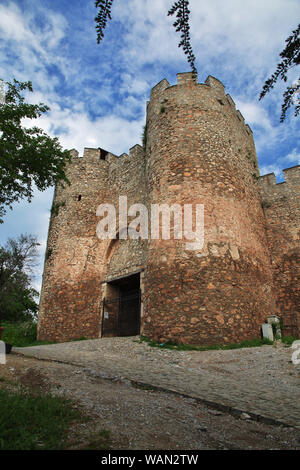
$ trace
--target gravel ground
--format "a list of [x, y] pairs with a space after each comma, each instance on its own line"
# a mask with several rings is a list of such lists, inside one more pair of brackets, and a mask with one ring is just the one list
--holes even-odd
[[[84, 423], [72, 431], [80, 432], [83, 437], [102, 429], [110, 431], [112, 440], [111, 450], [208, 450], [231, 449], [300, 449], [300, 431], [283, 426], [276, 426], [254, 421], [245, 415], [239, 418], [207, 406], [192, 399], [169, 393], [141, 388], [127, 379], [100, 373], [90, 368], [24, 357], [11, 354], [7, 358], [7, 364], [0, 367], [0, 378], [11, 381], [17, 381], [30, 388], [50, 391], [55, 394], [68, 396], [84, 409], [86, 413], [93, 416], [92, 422], [88, 424]], [[169, 356], [170, 352], [161, 350], [157, 353], [164, 357]], [[0, 380], [0, 387], [5, 382]]]
[[211, 403], [220, 405], [224, 409], [234, 409], [296, 427], [300, 425], [300, 366], [295, 366], [291, 360], [292, 350], [281, 345], [231, 350], [201, 351], [181, 351], [153, 348], [146, 343], [139, 343], [137, 338], [104, 338], [101, 339], [15, 349], [19, 353], [33, 357], [76, 365], [89, 370], [96, 377], [119, 377], [187, 395]]

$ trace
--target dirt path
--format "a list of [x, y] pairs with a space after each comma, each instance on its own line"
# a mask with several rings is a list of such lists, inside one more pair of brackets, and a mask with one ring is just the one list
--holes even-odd
[[232, 350], [190, 351], [182, 351], [153, 348], [144, 342], [140, 343], [137, 338], [105, 338], [100, 339], [14, 349], [27, 357], [58, 361], [79, 366], [86, 369], [96, 377], [121, 377], [204, 400], [208, 403], [220, 405], [225, 410], [240, 410], [257, 417], [262, 417], [295, 427], [300, 426], [300, 365], [296, 366], [291, 361], [291, 348], [267, 346]]
[[111, 433], [111, 449], [118, 450], [130, 449], [151, 450], [167, 450], [240, 449], [300, 449], [300, 431], [282, 426], [276, 426], [237, 417], [211, 409], [195, 400], [169, 393], [139, 388], [129, 380], [97, 373], [84, 367], [34, 359], [11, 354], [7, 358], [7, 364], [0, 366], [0, 385], [10, 381], [17, 381], [30, 388], [39, 388], [60, 395], [66, 395], [82, 406], [86, 413], [93, 416], [93, 423], [79, 425], [82, 436], [104, 429]]

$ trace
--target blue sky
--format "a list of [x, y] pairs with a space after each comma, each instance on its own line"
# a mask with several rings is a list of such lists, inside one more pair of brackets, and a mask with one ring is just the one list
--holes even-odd
[[[0, 6], [0, 78], [9, 81], [15, 78], [22, 81], [31, 80], [35, 91], [30, 97], [31, 102], [45, 102], [52, 110], [36, 123], [51, 135], [59, 137], [64, 148], [75, 148], [82, 154], [84, 147], [102, 147], [118, 155], [140, 142], [145, 118], [145, 109], [151, 88], [163, 78], [167, 78], [171, 85], [176, 83], [176, 73], [190, 70], [184, 54], [177, 46], [179, 39], [172, 26], [174, 19], [166, 16], [172, 0], [114, 0], [112, 12], [114, 20], [108, 24], [104, 41], [97, 46], [94, 19], [96, 12], [93, 0], [44, 0], [40, 2], [36, 0], [2, 0]], [[300, 118], [294, 118], [291, 111], [283, 125], [279, 122], [284, 84], [278, 83], [272, 92], [259, 102], [258, 97], [265, 80], [275, 69], [285, 40], [297, 26], [300, 18], [300, 2], [296, 0], [219, 0], [190, 0], [191, 18], [191, 37], [200, 83], [210, 74], [220, 79], [253, 130], [261, 173], [275, 172], [280, 182], [283, 177], [280, 170], [300, 163], [299, 132]], [[13, 211], [9, 211], [0, 228], [0, 242], [23, 233], [32, 233], [37, 235], [41, 243], [40, 251], [42, 260], [45, 247], [53, 191], [50, 189], [42, 193], [37, 192], [31, 204], [24, 202], [15, 205]], [[297, 78], [297, 70], [290, 70], [290, 84]], [[39, 288], [43, 261], [34, 285]]]

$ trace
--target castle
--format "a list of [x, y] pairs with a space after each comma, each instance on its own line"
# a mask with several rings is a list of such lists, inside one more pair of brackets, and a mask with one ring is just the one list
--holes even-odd
[[[153, 88], [147, 107], [147, 117], [143, 147], [136, 145], [129, 152], [118, 157], [102, 149], [85, 148], [83, 159], [74, 149], [72, 161], [66, 169], [71, 186], [56, 186], [52, 207], [38, 321], [38, 340], [64, 341], [82, 337], [125, 336], [141, 334], [161, 342], [169, 341], [206, 345], [231, 343], [260, 337], [261, 325], [269, 315], [276, 314], [283, 320], [284, 334], [298, 336], [300, 331], [300, 165], [284, 170], [285, 182], [277, 184], [274, 173], [260, 177], [252, 131], [219, 80], [209, 75], [204, 84], [199, 84], [193, 73], [177, 74], [178, 84], [172, 87], [165, 78]], [[121, 195], [127, 195], [129, 205], [142, 204], [149, 209], [154, 204], [200, 204], [204, 206], [204, 244], [200, 250], [186, 251], [186, 240], [173, 238], [125, 239], [119, 234], [112, 239], [98, 239], [96, 229], [99, 219], [96, 213], [99, 205], [105, 203], [117, 206]]]

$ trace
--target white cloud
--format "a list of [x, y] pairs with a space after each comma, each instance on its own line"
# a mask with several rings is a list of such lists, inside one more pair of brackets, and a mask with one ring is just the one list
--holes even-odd
[[[41, 11], [38, 6], [33, 12], [23, 11], [14, 3], [10, 2], [5, 5], [0, 5], [0, 31], [6, 40], [13, 40], [22, 45], [25, 45], [34, 49], [39, 52], [45, 53], [45, 47], [48, 50], [58, 45], [64, 36], [64, 31], [66, 27], [66, 21], [62, 15], [46, 9], [44, 7]], [[43, 27], [38, 27], [34, 19], [34, 15], [40, 11], [47, 19], [47, 21]]]
[[283, 160], [294, 165], [300, 165], [300, 153], [295, 147], [292, 152], [285, 156]]
[[275, 173], [276, 176], [280, 176], [282, 179], [283, 177], [282, 169], [288, 168], [292, 166], [300, 165], [300, 152], [295, 148], [288, 154], [284, 156], [280, 157], [276, 159], [276, 163], [267, 165], [263, 165], [260, 170], [260, 171], [262, 175], [270, 173]]
[[268, 132], [272, 131], [272, 125], [269, 117], [267, 112], [262, 105], [254, 102], [244, 102], [238, 99], [234, 99], [235, 102], [238, 109], [240, 110], [246, 121], [250, 125], [256, 125], [261, 127]]
[[14, 40], [18, 42], [24, 42], [28, 43], [35, 48], [40, 49], [36, 36], [31, 31], [24, 18], [19, 8], [13, 3], [9, 3], [7, 6], [3, 5], [0, 5], [0, 29], [1, 33], [5, 36], [7, 40]]
[[143, 79], [139, 79], [135, 77], [131, 74], [129, 73], [125, 73], [121, 75], [122, 82], [121, 91], [133, 94], [143, 94], [147, 91], [149, 90], [149, 84], [147, 80]]
[[[65, 35], [67, 23], [64, 17], [60, 14], [36, 5], [33, 10], [23, 11], [14, 3], [10, 2], [0, 6], [0, 39], [2, 39], [3, 63], [0, 69], [1, 76], [10, 81], [13, 77], [23, 81], [34, 80], [36, 86], [48, 91], [53, 91], [55, 84], [55, 80], [50, 83], [46, 66], [55, 64], [63, 59], [57, 55], [55, 48], [58, 47]], [[16, 56], [18, 59], [12, 65], [11, 60], [11, 56]], [[37, 18], [46, 20], [40, 25]]]
[[[232, 62], [241, 64], [240, 71], [235, 67], [235, 72], [243, 77], [251, 67], [253, 76], [258, 73], [261, 78], [276, 65], [278, 55], [287, 36], [291, 31], [291, 27], [298, 25], [296, 19], [300, 14], [300, 6], [298, 0], [243, 0], [232, 0], [228, 1], [218, 0], [210, 2], [190, 0], [191, 18], [191, 36], [193, 48], [196, 56], [200, 71], [216, 61], [230, 68]], [[167, 64], [173, 61], [180, 61], [183, 56], [183, 51], [178, 49], [179, 36], [172, 27], [175, 17], [167, 17], [167, 12], [171, 4], [170, 0], [129, 0], [125, 3], [120, 1], [114, 4], [113, 17], [127, 27], [127, 32], [124, 36], [124, 54], [131, 63], [133, 59], [137, 62], [133, 67], [154, 62], [163, 61]]]
[[60, 141], [64, 148], [70, 149], [75, 148], [82, 154], [84, 147], [104, 148], [118, 155], [128, 151], [128, 149], [137, 143], [141, 143], [140, 135], [141, 135], [144, 123], [144, 118], [132, 121], [119, 117], [113, 114], [98, 118], [93, 120], [87, 113], [74, 111], [68, 108], [62, 108], [57, 104], [50, 104], [51, 110], [47, 115], [27, 124], [31, 126], [35, 124], [43, 129], [49, 134], [55, 136], [59, 130]]
[[275, 164], [270, 164], [272, 165], [263, 165], [260, 169], [260, 173], [261, 175], [265, 175], [270, 173], [274, 173], [277, 177], [278, 176], [282, 175], [282, 168]]

